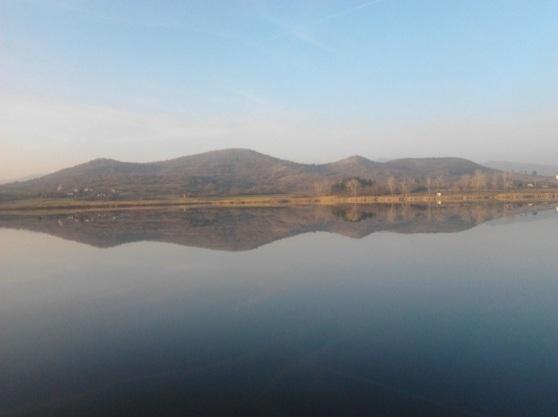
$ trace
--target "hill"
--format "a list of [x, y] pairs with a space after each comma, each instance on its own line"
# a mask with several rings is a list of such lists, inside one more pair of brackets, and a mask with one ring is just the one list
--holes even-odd
[[495, 169], [525, 174], [532, 174], [536, 173], [538, 175], [554, 177], [558, 174], [558, 165], [549, 165], [530, 163], [515, 162], [503, 161], [490, 161], [483, 164], [486, 166]]
[[0, 194], [5, 197], [69, 197], [91, 199], [114, 199], [161, 198], [186, 195], [191, 196], [214, 196], [260, 194], [289, 194], [328, 193], [333, 185], [356, 177], [365, 185], [378, 185], [390, 178], [400, 180], [412, 178], [417, 184], [429, 176], [442, 178], [448, 182], [457, 181], [460, 177], [481, 172], [488, 174], [495, 171], [468, 160], [456, 158], [442, 158], [402, 159], [385, 162], [375, 162], [359, 156], [353, 156], [336, 162], [324, 164], [303, 164], [276, 158], [247, 149], [228, 149], [187, 156], [165, 161], [142, 163], [123, 162], [110, 159], [98, 159], [34, 179], [0, 186]]

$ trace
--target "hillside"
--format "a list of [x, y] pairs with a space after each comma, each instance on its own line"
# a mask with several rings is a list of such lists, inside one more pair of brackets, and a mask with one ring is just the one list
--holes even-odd
[[538, 175], [554, 177], [558, 174], [558, 165], [549, 165], [530, 163], [515, 162], [505, 161], [488, 161], [484, 165], [491, 168], [500, 170], [526, 174], [532, 174], [536, 172]]
[[401, 179], [412, 178], [419, 181], [429, 176], [443, 177], [447, 181], [455, 181], [463, 175], [472, 175], [476, 172], [492, 173], [491, 169], [467, 160], [456, 158], [403, 159], [385, 162], [375, 162], [359, 156], [350, 157], [336, 162], [324, 164], [304, 164], [283, 160], [245, 149], [228, 149], [187, 156], [165, 161], [146, 163], [132, 163], [106, 159], [98, 159], [35, 179], [0, 186], [0, 195], [11, 197], [73, 197], [89, 199], [153, 198], [179, 196], [212, 196], [287, 193], [292, 194], [327, 193], [335, 183], [356, 177], [374, 184], [379, 184], [388, 178]]

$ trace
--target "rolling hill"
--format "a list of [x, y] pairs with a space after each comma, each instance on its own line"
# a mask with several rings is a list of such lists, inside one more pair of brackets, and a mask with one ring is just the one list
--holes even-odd
[[388, 177], [401, 178], [423, 178], [427, 176], [443, 176], [450, 179], [479, 172], [494, 172], [490, 169], [465, 159], [451, 158], [399, 159], [386, 162], [375, 162], [359, 156], [353, 156], [336, 162], [323, 164], [303, 164], [280, 159], [245, 149], [228, 149], [203, 153], [160, 162], [138, 163], [123, 162], [110, 159], [98, 159], [34, 179], [0, 186], [0, 195], [14, 197], [31, 197], [36, 196], [55, 197], [76, 196], [82, 198], [154, 198], [178, 196], [213, 196], [286, 193], [293, 194], [313, 193], [318, 186], [325, 186], [354, 177], [372, 181], [385, 181]]
[[488, 161], [484, 165], [491, 168], [500, 170], [526, 174], [532, 174], [536, 172], [538, 176], [539, 175], [545, 176], [554, 177], [558, 174], [558, 165], [548, 165], [532, 163], [513, 162], [505, 161]]

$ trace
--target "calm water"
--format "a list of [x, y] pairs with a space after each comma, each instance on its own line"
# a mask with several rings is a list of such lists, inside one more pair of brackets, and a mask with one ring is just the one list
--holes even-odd
[[535, 207], [470, 207], [458, 208], [393, 207], [297, 209], [176, 210], [48, 216], [0, 216], [0, 416], [445, 416], [558, 416], [558, 212]]

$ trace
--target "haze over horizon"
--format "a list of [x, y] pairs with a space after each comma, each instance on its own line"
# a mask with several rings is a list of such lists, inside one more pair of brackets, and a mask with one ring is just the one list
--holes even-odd
[[241, 147], [297, 162], [327, 162], [358, 154], [371, 159], [411, 157], [454, 156], [482, 162], [494, 159], [558, 165], [558, 0], [419, 2], [390, 0], [285, 2], [273, 1], [190, 2], [166, 1], [156, 5], [146, 1], [28, 0], [0, 0], [0, 15], [3, 62], [0, 96], [0, 181], [50, 172], [100, 157], [139, 162], [169, 159], [216, 149]]

